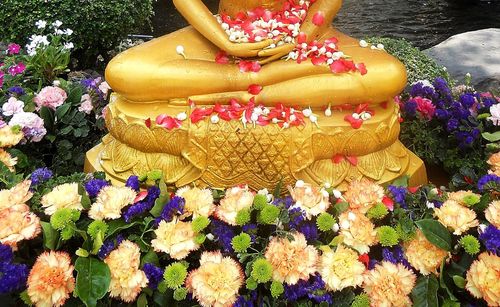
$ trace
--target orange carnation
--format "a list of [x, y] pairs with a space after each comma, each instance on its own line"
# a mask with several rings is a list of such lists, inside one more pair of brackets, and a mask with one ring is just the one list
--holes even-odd
[[499, 281], [500, 273], [500, 257], [487, 252], [484, 252], [479, 255], [477, 260], [473, 262], [467, 273], [466, 278], [467, 281], [466, 288], [475, 298], [482, 298], [487, 302], [489, 306], [500, 306], [500, 285]]
[[381, 202], [384, 196], [384, 189], [379, 185], [365, 178], [364, 179], [352, 181], [349, 186], [347, 190], [344, 194], [344, 197], [352, 210], [357, 210], [364, 214], [372, 207], [377, 204]]
[[40, 219], [35, 214], [31, 212], [28, 206], [24, 204], [17, 205], [14, 205], [7, 209], [0, 210], [0, 243], [10, 245], [13, 249], [17, 249], [17, 243], [24, 240], [28, 240], [34, 238], [41, 232]]
[[428, 275], [431, 273], [437, 274], [437, 270], [440, 266], [443, 260], [449, 253], [437, 247], [428, 241], [424, 235], [420, 230], [417, 230], [416, 237], [404, 245], [405, 249], [405, 256], [410, 264], [422, 274], [424, 275]]

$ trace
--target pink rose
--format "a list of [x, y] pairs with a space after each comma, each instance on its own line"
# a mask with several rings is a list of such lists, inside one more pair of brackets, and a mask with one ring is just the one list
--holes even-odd
[[7, 116], [11, 116], [15, 114], [23, 111], [24, 106], [24, 102], [14, 97], [11, 97], [2, 107], [2, 111], [3, 115]]
[[420, 97], [416, 97], [412, 99], [417, 103], [417, 111], [425, 118], [429, 120], [434, 116], [435, 110], [436, 109], [431, 100], [424, 98]]
[[37, 110], [44, 106], [54, 110], [58, 107], [64, 103], [67, 98], [66, 92], [62, 89], [58, 87], [51, 86], [47, 86], [41, 90], [39, 94], [33, 99], [37, 106]]
[[86, 114], [90, 114], [93, 109], [92, 100], [90, 96], [91, 95], [85, 94], [81, 96], [81, 104], [79, 108], [78, 109], [79, 111], [84, 113]]
[[13, 43], [12, 43], [8, 45], [8, 54], [10, 55], [14, 55], [19, 53], [20, 51], [20, 47], [21, 49], [20, 45]]

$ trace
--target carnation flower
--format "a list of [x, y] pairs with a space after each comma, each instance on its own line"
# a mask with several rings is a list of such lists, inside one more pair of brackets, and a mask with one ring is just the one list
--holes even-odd
[[14, 166], [17, 164], [17, 157], [12, 157], [8, 152], [1, 148], [0, 149], [0, 163], [2, 163], [12, 172], [16, 171], [15, 170]]
[[[490, 156], [490, 157], [487, 161], [487, 162], [490, 166], [491, 173], [493, 173], [497, 175], [498, 176], [500, 176], [500, 152], [498, 152], [494, 154]], [[500, 104], [498, 104], [497, 105], [500, 109]]]
[[10, 97], [6, 103], [2, 106], [2, 114], [5, 116], [11, 116], [17, 113], [23, 112], [24, 105], [24, 101], [19, 100], [15, 97]]
[[137, 244], [127, 240], [121, 242], [117, 249], [113, 250], [104, 261], [109, 267], [111, 274], [111, 280], [109, 288], [110, 297], [118, 297], [125, 302], [133, 302], [143, 287], [146, 287], [148, 280], [145, 273], [141, 270], [139, 270], [140, 258], [140, 250]]
[[367, 179], [363, 178], [362, 180], [356, 180], [351, 182], [347, 190], [344, 194], [344, 196], [349, 205], [352, 210], [358, 210], [364, 214], [372, 207], [377, 204], [381, 202], [384, 196], [384, 192], [383, 188], [379, 185]]
[[29, 200], [30, 200], [33, 194], [30, 191], [31, 181], [25, 180], [12, 188], [8, 190], [0, 190], [0, 210], [5, 209], [11, 207], [15, 205], [25, 204]]
[[236, 226], [236, 217], [238, 212], [244, 209], [250, 208], [253, 204], [254, 194], [246, 187], [234, 187], [226, 190], [225, 197], [221, 200], [219, 205], [216, 210], [216, 216], [221, 220], [231, 225]]
[[363, 274], [366, 268], [364, 264], [358, 260], [358, 254], [351, 249], [340, 245], [335, 251], [328, 249], [324, 250], [322, 255], [320, 258], [320, 262], [318, 270], [327, 286], [328, 290], [333, 291], [339, 291], [348, 287], [355, 287], [360, 286], [363, 282]]
[[44, 209], [45, 214], [50, 215], [54, 214], [58, 209], [65, 208], [77, 210], [82, 211], [83, 207], [81, 204], [81, 196], [78, 192], [78, 183], [67, 183], [55, 187], [52, 191], [42, 197], [41, 204]]
[[480, 224], [476, 218], [476, 213], [472, 210], [468, 208], [462, 206], [457, 202], [453, 200], [448, 200], [439, 208], [434, 208], [434, 214], [438, 219], [444, 226], [449, 227], [454, 230], [454, 235], [460, 235], [465, 232], [470, 228], [478, 226]]
[[86, 114], [90, 114], [93, 109], [92, 100], [89, 94], [83, 94], [81, 98], [81, 103], [78, 109], [78, 111], [82, 112]]
[[452, 200], [458, 202], [460, 205], [470, 207], [471, 205], [469, 200], [474, 200], [479, 201], [481, 196], [481, 195], [474, 193], [473, 192], [469, 190], [470, 191], [463, 191], [451, 192], [447, 194], [448, 196], [448, 200]]
[[52, 86], [48, 86], [43, 88], [33, 100], [37, 106], [38, 111], [42, 107], [46, 107], [54, 110], [63, 104], [67, 98], [66, 92], [62, 89], [58, 87]]
[[428, 241], [420, 230], [417, 230], [415, 238], [408, 242], [404, 244], [405, 256], [409, 263], [423, 275], [428, 275], [431, 273], [437, 274], [437, 270], [440, 266], [443, 260], [449, 253], [437, 247]]
[[6, 125], [0, 128], [0, 147], [11, 147], [16, 145], [22, 140], [24, 136], [22, 132], [23, 131], [19, 131], [8, 125]]
[[199, 268], [190, 272], [186, 281], [186, 287], [193, 295], [203, 307], [216, 306], [232, 306], [237, 300], [239, 290], [244, 282], [244, 274], [241, 267], [238, 262], [229, 257], [224, 257], [218, 250], [217, 252], [204, 252], [201, 256]]
[[117, 219], [121, 217], [121, 210], [125, 207], [133, 203], [137, 193], [130, 188], [126, 187], [104, 186], [100, 191], [95, 202], [92, 205], [88, 213], [89, 217], [95, 220], [110, 219]]
[[317, 270], [316, 266], [318, 259], [318, 251], [312, 246], [308, 245], [305, 236], [300, 233], [293, 233], [294, 238], [292, 242], [287, 238], [273, 237], [269, 243], [265, 253], [265, 258], [270, 262], [273, 267], [273, 279], [282, 282], [292, 285], [296, 284], [300, 280], [308, 280], [311, 274], [314, 274]]
[[329, 195], [327, 191], [313, 186], [309, 184], [304, 184], [300, 185], [297, 185], [294, 187], [289, 186], [288, 189], [292, 197], [295, 202], [294, 206], [298, 207], [304, 211], [306, 215], [306, 218], [310, 220], [313, 217], [325, 212], [330, 206]]
[[18, 125], [22, 128], [25, 138], [33, 142], [40, 142], [47, 131], [44, 127], [44, 123], [43, 119], [36, 114], [31, 112], [20, 112], [13, 115], [8, 124], [12, 127]]
[[177, 190], [176, 195], [180, 197], [184, 198], [185, 202], [184, 208], [184, 212], [186, 216], [193, 215], [193, 219], [199, 216], [209, 217], [215, 210], [215, 206], [213, 202], [213, 196], [211, 190], [207, 189], [185, 187]]
[[50, 251], [42, 253], [37, 259], [30, 272], [27, 284], [28, 285], [27, 292], [32, 302], [37, 306], [63, 306], [69, 295], [74, 290], [75, 284], [75, 280], [73, 276], [73, 271], [74, 267], [71, 264], [70, 256], [65, 252]]
[[343, 212], [339, 217], [340, 234], [343, 239], [343, 243], [357, 250], [361, 255], [369, 252], [371, 246], [375, 245], [377, 242], [377, 232], [373, 223], [364, 215], [357, 211]]
[[500, 306], [500, 284], [497, 279], [500, 275], [500, 257], [487, 252], [484, 252], [479, 255], [477, 260], [473, 262], [468, 271], [466, 277], [467, 282], [465, 287], [475, 298], [482, 298], [487, 302], [489, 306]]
[[370, 298], [371, 306], [411, 306], [412, 304], [409, 296], [415, 284], [416, 277], [412, 271], [401, 264], [394, 264], [383, 260], [381, 263], [376, 265], [374, 269], [367, 271], [364, 277], [364, 281], [363, 288]]
[[428, 99], [420, 97], [415, 97], [411, 99], [416, 102], [417, 106], [417, 110], [425, 119], [430, 120], [431, 120], [434, 115], [436, 108], [430, 99]]
[[40, 219], [35, 214], [31, 212], [28, 206], [24, 204], [17, 204], [0, 210], [0, 243], [9, 245], [15, 250], [18, 242], [31, 239], [37, 236], [41, 232], [40, 223]]
[[488, 207], [485, 211], [485, 216], [488, 221], [497, 228], [500, 229], [500, 201], [496, 199], [496, 201], [491, 202]]
[[191, 223], [181, 221], [174, 219], [173, 221], [169, 222], [162, 220], [155, 231], [156, 239], [151, 240], [151, 244], [155, 251], [160, 251], [169, 254], [174, 259], [180, 260], [188, 256], [190, 252], [198, 249], [200, 245], [195, 242], [196, 233], [192, 229]]
[[107, 82], [105, 80], [104, 82], [100, 83], [98, 87], [99, 89], [102, 93], [104, 97], [107, 97], [108, 92], [111, 88]]
[[490, 112], [491, 116], [487, 118], [488, 120], [492, 121], [494, 125], [499, 126], [500, 126], [500, 102], [499, 104], [495, 104], [490, 107]]

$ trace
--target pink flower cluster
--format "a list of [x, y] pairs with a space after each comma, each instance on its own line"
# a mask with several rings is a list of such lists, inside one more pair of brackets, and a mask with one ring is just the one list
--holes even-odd
[[8, 71], [11, 76], [15, 76], [21, 74], [26, 70], [26, 66], [23, 62], [19, 62], [19, 63], [13, 65], [8, 68]]
[[62, 89], [58, 87], [53, 86], [44, 87], [40, 92], [33, 100], [36, 104], [38, 110], [44, 107], [50, 108], [50, 109], [54, 110], [58, 107], [62, 105], [67, 98], [66, 92]]
[[433, 118], [434, 114], [435, 114], [436, 108], [432, 102], [431, 100], [425, 98], [419, 97], [415, 97], [411, 100], [413, 100], [416, 102], [417, 106], [417, 111], [425, 118], [429, 120]]

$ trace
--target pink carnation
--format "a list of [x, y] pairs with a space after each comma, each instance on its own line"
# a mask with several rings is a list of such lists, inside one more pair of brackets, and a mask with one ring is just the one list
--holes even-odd
[[51, 86], [47, 86], [41, 90], [39, 94], [33, 99], [37, 106], [37, 110], [44, 106], [54, 110], [58, 107], [64, 103], [67, 98], [66, 92], [62, 89], [58, 87]]
[[417, 103], [417, 111], [425, 118], [429, 120], [433, 118], [436, 109], [431, 100], [424, 98], [420, 97], [416, 97], [412, 99]]
[[14, 97], [11, 97], [2, 107], [2, 111], [3, 115], [7, 116], [11, 116], [15, 114], [23, 111], [24, 106], [24, 102]]
[[79, 108], [78, 109], [79, 111], [84, 113], [86, 114], [90, 114], [93, 109], [92, 100], [89, 94], [83, 94], [81, 98], [81, 104]]

